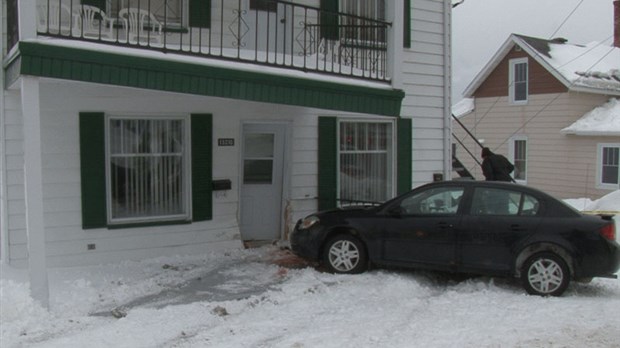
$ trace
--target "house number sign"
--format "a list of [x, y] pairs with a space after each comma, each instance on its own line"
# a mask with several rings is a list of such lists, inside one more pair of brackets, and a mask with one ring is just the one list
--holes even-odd
[[218, 138], [218, 146], [234, 146], [234, 138]]

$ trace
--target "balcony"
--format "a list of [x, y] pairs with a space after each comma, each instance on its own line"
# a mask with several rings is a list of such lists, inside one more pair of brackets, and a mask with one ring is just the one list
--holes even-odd
[[[318, 7], [284, 1], [266, 0], [81, 0], [37, 0], [36, 11], [36, 32], [38, 36], [86, 41], [115, 46], [136, 48], [258, 65], [385, 82], [390, 81], [388, 66], [388, 37], [390, 24], [384, 21], [357, 15], [329, 11]], [[17, 42], [17, 0], [10, 0], [7, 9], [9, 46]], [[319, 4], [319, 0], [308, 0], [304, 2]], [[374, 12], [371, 17], [380, 17]]]

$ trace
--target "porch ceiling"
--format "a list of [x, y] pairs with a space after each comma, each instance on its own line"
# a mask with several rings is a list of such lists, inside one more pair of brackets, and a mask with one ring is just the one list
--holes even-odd
[[211, 66], [171, 60], [78, 48], [53, 45], [37, 42], [20, 42], [16, 53], [7, 66], [7, 77], [15, 78], [20, 75], [27, 75], [164, 91], [299, 106], [341, 111], [391, 116], [399, 116], [404, 92], [400, 90], [343, 84], [339, 82], [313, 80], [304, 78], [242, 70], [231, 67]]

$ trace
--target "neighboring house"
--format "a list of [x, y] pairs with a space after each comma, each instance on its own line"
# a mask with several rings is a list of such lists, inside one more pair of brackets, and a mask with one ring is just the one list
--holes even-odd
[[[620, 188], [619, 166], [620, 154], [620, 110], [617, 106], [620, 95], [620, 48], [593, 43], [586, 45], [572, 45], [561, 39], [548, 40], [512, 34], [466, 89], [464, 93], [465, 100], [454, 105], [458, 119], [482, 145], [508, 157], [515, 165], [513, 176], [516, 182], [536, 187], [561, 198], [587, 197], [595, 199]], [[478, 163], [467, 153], [466, 148], [480, 161], [480, 147], [457, 122], [453, 122], [456, 149], [454, 155], [476, 179], [485, 180]]]
[[292, 2], [257, 0], [2, 0], [2, 43], [3, 63], [0, 106], [0, 212], [2, 260], [12, 265], [78, 265], [242, 246], [241, 241], [286, 239], [296, 220], [314, 211], [357, 201], [383, 201], [440, 175], [450, 177], [450, 1], [440, 0], [308, 0]]

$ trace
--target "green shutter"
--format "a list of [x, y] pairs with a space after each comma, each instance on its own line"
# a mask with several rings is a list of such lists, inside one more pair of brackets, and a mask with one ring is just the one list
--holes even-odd
[[397, 189], [397, 193], [400, 194], [407, 192], [411, 189], [412, 177], [412, 120], [407, 118], [399, 118], [397, 124]]
[[411, 48], [411, 1], [409, 0], [404, 0], [404, 20], [403, 31], [404, 29], [403, 38], [403, 47], [406, 48]]
[[337, 205], [337, 145], [337, 121], [336, 117], [319, 117], [318, 152], [318, 210], [334, 209]]
[[89, 5], [97, 7], [102, 10], [106, 11], [106, 0], [82, 0], [81, 3], [81, 4], [85, 5]]
[[320, 0], [320, 7], [321, 11], [320, 16], [320, 30], [321, 38], [325, 38], [331, 40], [337, 40], [339, 37], [338, 16], [339, 4], [338, 6], [339, 0]]
[[82, 215], [82, 225], [84, 229], [88, 229], [106, 227], [107, 223], [106, 192], [105, 167], [105, 120], [104, 113], [94, 112], [79, 113], [80, 151]]
[[192, 190], [192, 209], [193, 221], [198, 221], [211, 220], [213, 215], [212, 210], [213, 206], [212, 195], [212, 114], [191, 114], [191, 148], [192, 152], [191, 156]]
[[189, 0], [189, 26], [197, 28], [210, 28], [211, 20], [211, 0]]

